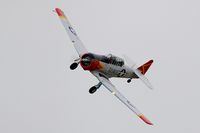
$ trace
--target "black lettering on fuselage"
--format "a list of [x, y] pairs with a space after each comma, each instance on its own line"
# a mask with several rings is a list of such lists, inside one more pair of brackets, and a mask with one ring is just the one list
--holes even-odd
[[122, 77], [126, 74], [126, 70], [124, 69], [123, 69], [118, 73], [118, 77]]

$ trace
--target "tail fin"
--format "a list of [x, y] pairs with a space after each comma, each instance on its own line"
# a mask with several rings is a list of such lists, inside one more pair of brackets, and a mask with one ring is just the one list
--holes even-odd
[[145, 74], [153, 62], [153, 60], [150, 60], [138, 68], [137, 68], [144, 76]]

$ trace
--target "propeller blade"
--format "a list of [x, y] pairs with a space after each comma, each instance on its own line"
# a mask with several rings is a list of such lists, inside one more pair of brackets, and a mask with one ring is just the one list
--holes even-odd
[[80, 58], [74, 55], [72, 56], [71, 57], [71, 62], [74, 62], [79, 63], [80, 62]]

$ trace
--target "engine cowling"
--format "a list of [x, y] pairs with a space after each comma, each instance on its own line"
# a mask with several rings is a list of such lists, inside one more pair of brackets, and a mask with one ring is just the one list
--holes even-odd
[[89, 53], [84, 55], [81, 57], [81, 59], [80, 63], [83, 69], [86, 70], [92, 71], [97, 69], [101, 69], [102, 67], [102, 66], [99, 60], [95, 59], [93, 55]]

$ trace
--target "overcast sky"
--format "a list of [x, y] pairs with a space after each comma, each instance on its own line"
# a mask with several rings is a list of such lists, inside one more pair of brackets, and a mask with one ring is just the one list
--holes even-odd
[[[81, 133], [106, 133], [111, 132], [120, 133], [124, 132], [128, 133], [132, 132], [147, 133], [167, 133], [171, 132], [186, 133], [196, 133], [200, 132], [199, 120], [200, 118], [200, 84], [199, 86], [200, 63], [199, 59], [200, 55], [200, 9], [198, 0], [142, 0], [138, 1], [128, 0], [61, 0], [57, 1], [39, 0], [0, 0], [0, 14], [1, 18], [0, 25], [0, 82], [0, 133], [7, 133]], [[105, 54], [112, 53], [119, 56], [125, 54], [132, 58], [139, 66], [150, 59], [154, 59], [154, 63], [148, 72], [147, 76], [154, 86], [154, 91], [150, 90], [137, 79], [128, 85], [125, 79], [111, 79], [118, 89], [154, 123], [154, 126], [147, 125], [142, 121], [107, 90], [103, 87], [91, 96], [88, 92], [89, 88], [99, 81], [88, 72], [83, 71], [81, 67], [74, 71], [69, 70], [69, 66], [72, 62], [71, 57], [77, 56], [69, 38], [56, 14], [52, 10], [56, 7], [60, 7], [65, 12], [77, 33], [87, 48], [92, 52], [100, 54]]]

